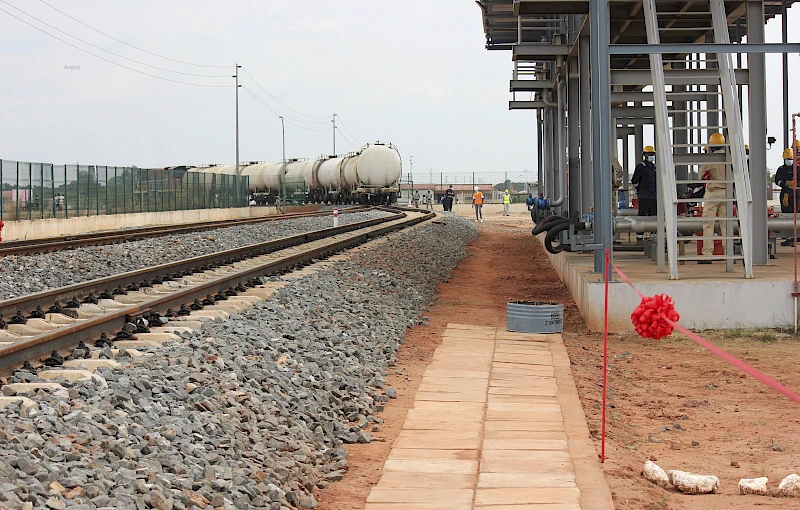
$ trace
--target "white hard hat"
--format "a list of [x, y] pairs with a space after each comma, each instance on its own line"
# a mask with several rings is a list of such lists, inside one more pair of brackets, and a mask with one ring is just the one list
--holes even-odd
[[475, 192], [477, 192], [480, 190], [478, 189], [480, 188], [476, 187], [474, 188]]

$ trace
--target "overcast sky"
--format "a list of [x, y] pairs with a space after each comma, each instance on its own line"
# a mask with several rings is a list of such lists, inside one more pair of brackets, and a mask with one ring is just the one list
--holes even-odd
[[[233, 65], [236, 61], [285, 106], [280, 105], [243, 72], [241, 83], [277, 111], [286, 114], [286, 157], [313, 157], [333, 151], [330, 117], [336, 111], [354, 144], [388, 140], [399, 146], [406, 169], [411, 155], [419, 172], [517, 172], [535, 168], [532, 115], [507, 110], [510, 54], [485, 51], [480, 8], [467, 0], [406, 0], [399, 2], [308, 0], [302, 3], [286, 0], [254, 1], [140, 0], [136, 2], [105, 2], [78, 0], [45, 0], [69, 15], [124, 42], [172, 59], [207, 65], [230, 65], [221, 69], [184, 65], [150, 55], [108, 38], [68, 18], [38, 0], [2, 0], [0, 8], [82, 48], [135, 69], [176, 80], [229, 88], [207, 88], [171, 83], [124, 69], [68, 46], [0, 11], [0, 158], [33, 161], [149, 166], [235, 162]], [[240, 93], [240, 160], [281, 160], [281, 121], [241, 88]], [[10, 4], [63, 31], [112, 52], [154, 66], [187, 73], [221, 75], [226, 78], [205, 78], [166, 72], [136, 64], [83, 44], [12, 9]], [[337, 135], [337, 153], [354, 149], [341, 135]]]
[[[152, 166], [235, 162], [233, 64], [238, 61], [278, 102], [243, 72], [241, 83], [270, 107], [286, 116], [286, 157], [313, 157], [333, 151], [329, 116], [336, 111], [344, 127], [337, 137], [337, 153], [353, 149], [344, 137], [353, 138], [353, 146], [376, 140], [393, 142], [400, 148], [406, 172], [413, 154], [417, 182], [431, 173], [509, 172], [509, 178], [537, 168], [533, 112], [507, 111], [508, 86], [512, 65], [509, 53], [485, 51], [480, 11], [472, 0], [405, 0], [401, 2], [307, 0], [301, 3], [286, 0], [217, 2], [192, 0], [109, 2], [78, 0], [45, 0], [71, 16], [128, 44], [171, 59], [226, 68], [190, 66], [145, 53], [93, 31], [37, 0], [0, 0], [0, 8], [87, 51], [137, 70], [173, 80], [228, 87], [200, 87], [168, 82], [120, 67], [73, 48], [0, 11], [0, 158], [36, 162]], [[241, 160], [281, 160], [280, 120], [241, 88], [240, 93]], [[768, 56], [769, 131], [780, 140], [768, 154], [768, 166], [780, 165], [781, 125], [780, 56]], [[82, 43], [69, 35], [144, 64], [185, 73], [225, 76], [217, 79], [185, 75], [144, 66]], [[800, 56], [791, 55], [790, 87], [798, 88]], [[768, 26], [768, 40], [779, 41], [781, 25], [777, 19]], [[791, 93], [791, 111], [800, 111], [800, 96]], [[800, 23], [798, 9], [790, 10], [790, 27]], [[14, 9], [12, 5], [50, 25], [46, 26]]]

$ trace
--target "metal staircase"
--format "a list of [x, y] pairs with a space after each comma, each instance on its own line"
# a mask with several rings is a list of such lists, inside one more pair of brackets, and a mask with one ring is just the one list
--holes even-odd
[[[660, 198], [664, 202], [666, 237], [670, 279], [678, 279], [678, 261], [726, 260], [727, 271], [732, 271], [736, 259], [743, 262], [745, 278], [753, 278], [752, 225], [752, 200], [748, 167], [746, 160], [741, 117], [731, 53], [704, 54], [703, 58], [688, 61], [713, 72], [719, 74], [719, 86], [707, 91], [710, 98], [717, 94], [717, 101], [705, 101], [705, 109], [676, 109], [668, 105], [668, 101], [682, 103], [681, 95], [696, 95], [698, 92], [668, 91], [665, 82], [662, 54], [649, 54], [653, 90], [655, 117], [655, 128]], [[727, 184], [725, 198], [701, 200], [705, 202], [726, 202], [727, 215], [715, 219], [726, 222], [726, 236], [709, 238], [681, 233], [681, 225], [688, 221], [697, 222], [697, 218], [677, 217], [677, 206], [681, 203], [702, 201], [696, 198], [691, 199], [677, 198], [677, 185], [707, 183], [697, 171], [695, 177], [677, 181], [675, 167], [676, 155], [680, 159], [679, 164], [694, 167], [713, 162], [726, 164], [726, 179], [718, 182]], [[726, 139], [724, 158], [715, 160], [715, 155], [702, 153], [707, 140], [697, 140], [693, 143], [672, 143], [675, 131], [705, 129], [707, 133], [717, 131], [724, 134]], [[730, 44], [724, 0], [710, 0], [708, 12], [691, 11], [691, 15], [708, 22], [708, 30], [712, 32], [715, 43]], [[660, 44], [662, 33], [671, 30], [677, 12], [657, 13], [655, 0], [643, 0], [648, 44]], [[723, 240], [726, 246], [725, 255], [706, 257], [699, 255], [679, 255], [678, 241], [708, 241]], [[670, 113], [685, 113], [689, 119], [686, 126], [678, 126], [670, 123]], [[718, 125], [699, 126], [690, 124], [694, 113], [698, 119], [720, 118]], [[741, 254], [734, 254], [734, 241], [741, 242]], [[738, 210], [735, 217], [732, 206], [735, 202]], [[733, 227], [738, 219], [738, 236]], [[688, 154], [674, 154], [676, 149]], [[714, 106], [714, 102], [723, 104], [721, 108]], [[715, 122], [701, 122], [708, 125]]]

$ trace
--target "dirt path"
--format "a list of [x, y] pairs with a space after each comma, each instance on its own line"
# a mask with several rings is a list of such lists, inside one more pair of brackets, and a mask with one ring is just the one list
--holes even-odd
[[[610, 337], [609, 410], [606, 473], [618, 509], [701, 509], [800, 508], [800, 500], [737, 495], [738, 479], [769, 476], [771, 489], [786, 475], [800, 470], [800, 408], [731, 368], [688, 340], [676, 337], [657, 342], [642, 339], [633, 333]], [[588, 334], [575, 306], [538, 243], [530, 235], [528, 226], [513, 221], [481, 223], [481, 236], [470, 248], [471, 256], [462, 262], [449, 282], [441, 284], [438, 300], [429, 312], [430, 325], [412, 328], [399, 354], [397, 372], [387, 379], [400, 395], [381, 414], [383, 430], [375, 435], [385, 441], [349, 446], [350, 471], [342, 482], [336, 483], [318, 495], [322, 510], [362, 510], [371, 486], [379, 480], [382, 466], [402, 425], [416, 389], [448, 322], [482, 325], [503, 324], [507, 301], [519, 299], [548, 300], [565, 304], [565, 339], [582, 403], [599, 452], [602, 335]], [[752, 334], [737, 331], [706, 335], [709, 339], [794, 389], [800, 391], [800, 351], [796, 338], [771, 332]], [[643, 462], [649, 458], [665, 468], [712, 474], [721, 477], [720, 495], [689, 496], [655, 487], [640, 476]]]

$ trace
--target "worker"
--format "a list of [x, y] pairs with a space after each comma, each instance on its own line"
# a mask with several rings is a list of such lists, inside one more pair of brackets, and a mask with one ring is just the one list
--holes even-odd
[[[638, 216], [653, 216], [657, 215], [657, 176], [655, 162], [656, 152], [653, 146], [646, 146], [643, 151], [643, 159], [636, 167], [630, 183], [636, 188], [638, 199]], [[643, 233], [637, 233], [636, 238], [638, 243], [643, 243]]]
[[476, 218], [476, 222], [483, 222], [482, 213], [482, 207], [484, 199], [484, 195], [480, 191], [478, 187], [475, 187], [473, 197], [473, 205], [475, 209]]
[[452, 185], [450, 185], [445, 194], [443, 202], [443, 206], [445, 211], [452, 211], [453, 202], [455, 198], [455, 193]]
[[532, 210], [535, 204], [535, 201], [532, 195], [532, 193], [528, 193], [530, 194], [526, 200], [527, 209], [530, 211]]
[[417, 209], [419, 208], [420, 202], [420, 196], [419, 191], [415, 190], [413, 194], [412, 201], [413, 199], [413, 207]]
[[623, 183], [623, 175], [624, 171], [622, 166], [616, 156], [612, 156], [612, 206], [612, 211], [614, 216], [617, 216], [618, 203], [619, 199], [618, 194], [618, 189]]
[[504, 215], [505, 216], [510, 216], [510, 212], [511, 196], [508, 189], [506, 189], [503, 195]]
[[[723, 217], [727, 216], [726, 191], [726, 184], [718, 181], [726, 181], [726, 165], [722, 163], [711, 164], [701, 165], [699, 172], [703, 180], [709, 181], [706, 185], [703, 200], [703, 242], [702, 255], [709, 258], [713, 258], [715, 242], [713, 238], [715, 229], [716, 218], [718, 214]], [[708, 153], [725, 153], [726, 138], [720, 133], [713, 133], [708, 139]], [[726, 220], [720, 220], [720, 233], [723, 238], [726, 234]], [[713, 260], [699, 260], [698, 264], [711, 264]]]
[[427, 193], [427, 208], [432, 211], [433, 207], [434, 197], [433, 192], [429, 190]]
[[[774, 179], [775, 184], [781, 188], [780, 197], [781, 213], [794, 213], [800, 194], [795, 187], [794, 174], [794, 155], [791, 148], [786, 148], [782, 155], [784, 162], [777, 170]], [[782, 246], [794, 246], [794, 240], [790, 237], [781, 243]]]

